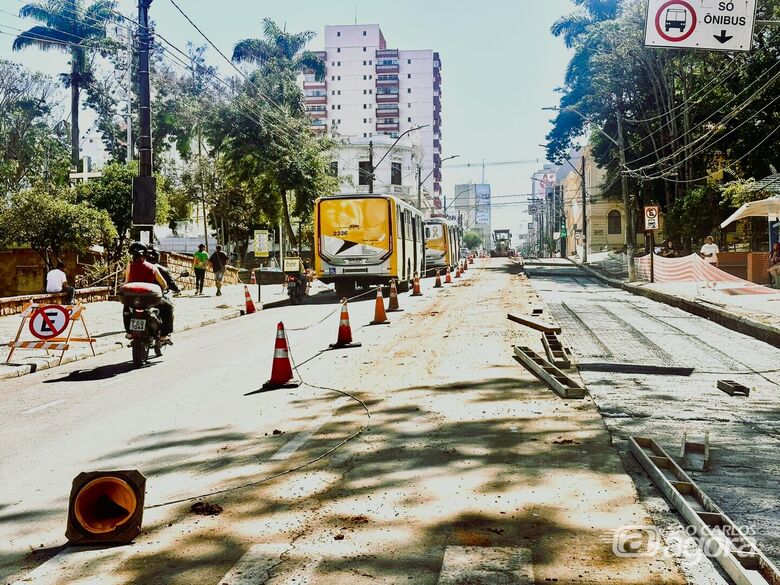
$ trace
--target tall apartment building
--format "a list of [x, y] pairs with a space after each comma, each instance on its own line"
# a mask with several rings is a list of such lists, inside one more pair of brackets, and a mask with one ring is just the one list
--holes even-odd
[[421, 178], [431, 175], [422, 186], [438, 201], [437, 209], [441, 207], [441, 131], [442, 127], [441, 106], [441, 64], [439, 54], [431, 50], [402, 50], [389, 48], [379, 25], [340, 25], [325, 27], [325, 50], [318, 53], [327, 64], [327, 74], [324, 80], [318, 81], [310, 74], [305, 75], [303, 83], [306, 104], [314, 129], [344, 138], [396, 137], [413, 127], [427, 126], [409, 136], [420, 147]]

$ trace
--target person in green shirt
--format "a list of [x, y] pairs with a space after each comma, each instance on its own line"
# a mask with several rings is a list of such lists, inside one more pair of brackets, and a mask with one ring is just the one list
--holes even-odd
[[193, 256], [193, 269], [195, 274], [196, 286], [196, 294], [202, 295], [204, 284], [206, 271], [208, 266], [209, 256], [205, 249], [205, 245], [201, 243], [198, 247], [198, 252], [195, 252]]

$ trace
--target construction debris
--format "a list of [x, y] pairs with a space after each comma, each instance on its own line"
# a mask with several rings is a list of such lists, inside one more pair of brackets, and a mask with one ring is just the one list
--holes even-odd
[[740, 585], [775, 585], [780, 583], [780, 572], [773, 564], [742, 531], [672, 459], [659, 445], [649, 438], [629, 437], [629, 449], [662, 492], [694, 530], [700, 540], [700, 544], [710, 558], [715, 559], [734, 582]]
[[717, 388], [732, 396], [739, 394], [749, 398], [750, 393], [750, 389], [743, 385], [731, 380], [720, 380], [717, 383]]
[[190, 510], [196, 514], [204, 516], [213, 516], [218, 515], [223, 512], [223, 509], [220, 505], [207, 502], [197, 502], [191, 506]]
[[519, 315], [507, 314], [508, 319], [514, 322], [542, 332], [546, 332], [561, 333], [561, 327], [550, 324], [528, 315]]
[[683, 467], [690, 470], [699, 471], [705, 470], [709, 461], [709, 431], [705, 431], [702, 442], [688, 441], [688, 430], [684, 428], [680, 456]]
[[586, 392], [584, 388], [564, 374], [561, 370], [540, 356], [531, 349], [527, 347], [515, 346], [514, 350], [517, 360], [533, 373], [546, 383], [560, 396], [564, 398], [570, 399], [584, 398]]
[[552, 332], [545, 332], [542, 336], [542, 341], [548, 360], [554, 365], [559, 368], [566, 369], [570, 368], [572, 364], [572, 351], [562, 343], [556, 333]]

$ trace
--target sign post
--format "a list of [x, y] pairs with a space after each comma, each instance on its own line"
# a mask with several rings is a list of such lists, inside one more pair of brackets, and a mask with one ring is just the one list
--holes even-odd
[[[254, 230], [254, 254], [256, 258], [268, 258], [270, 254], [269, 230]], [[258, 277], [257, 287], [258, 285], [258, 302], [262, 307], [261, 279]]]
[[649, 0], [645, 31], [645, 46], [653, 47], [678, 48], [724, 51], [750, 51], [752, 47], [753, 30], [755, 22], [756, 0]]
[[646, 232], [649, 232], [650, 240], [650, 282], [654, 284], [654, 255], [655, 241], [654, 237], [655, 231], [660, 230], [660, 208], [657, 206], [647, 206], [644, 208], [645, 228]]

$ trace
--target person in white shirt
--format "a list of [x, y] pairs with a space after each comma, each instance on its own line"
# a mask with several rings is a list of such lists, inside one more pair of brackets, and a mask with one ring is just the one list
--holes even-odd
[[719, 250], [718, 246], [714, 243], [714, 239], [711, 235], [706, 238], [706, 243], [702, 247], [700, 251], [700, 255], [708, 262], [713, 265], [718, 266], [718, 258]]
[[64, 271], [64, 263], [60, 261], [57, 264], [56, 268], [49, 271], [46, 278], [47, 283], [46, 290], [49, 293], [60, 293], [64, 292], [68, 294], [66, 302], [67, 305], [72, 305], [75, 301], [75, 288], [67, 285], [67, 277]]

